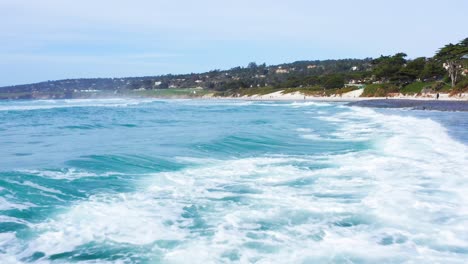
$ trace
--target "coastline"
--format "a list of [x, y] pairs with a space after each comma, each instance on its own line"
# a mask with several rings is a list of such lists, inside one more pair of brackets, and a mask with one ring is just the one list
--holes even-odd
[[[361, 97], [362, 90], [355, 90], [347, 93], [324, 96], [306, 95], [299, 92], [288, 93], [282, 94], [283, 90], [272, 93], [260, 95], [230, 96], [216, 96], [212, 93], [201, 96], [191, 95], [165, 96], [150, 96], [123, 94], [116, 96], [103, 97], [99, 96], [84, 98], [72, 98], [63, 100], [123, 99], [149, 99], [178, 100], [205, 100], [207, 101], [214, 100], [247, 101], [292, 102], [334, 102], [347, 103], [347, 105], [354, 106], [377, 108], [404, 108], [416, 110], [456, 111], [468, 112], [468, 93], [461, 94], [457, 96], [450, 97], [448, 93], [440, 93], [439, 99], [436, 98], [436, 94], [412, 95], [395, 94], [390, 97]], [[26, 100], [61, 100], [53, 98], [49, 99], [32, 99]]]
[[261, 95], [237, 96], [239, 97], [231, 96], [227, 97], [213, 96], [212, 94], [199, 97], [202, 99], [236, 100], [259, 101], [314, 101], [347, 102], [367, 101], [374, 100], [399, 100], [422, 101], [443, 101], [468, 102], [468, 93], [464, 93], [457, 96], [451, 96], [447, 93], [439, 93], [439, 99], [436, 98], [437, 94], [411, 95], [396, 94], [390, 97], [361, 97], [363, 90], [361, 89], [339, 95], [323, 96], [306, 95], [299, 92], [289, 93], [283, 94], [281, 90], [273, 93]]
[[436, 94], [427, 94], [423, 96], [411, 96], [399, 94], [399, 95], [391, 97], [360, 97], [362, 90], [357, 90], [342, 95], [324, 96], [315, 96], [305, 95], [298, 92], [287, 94], [283, 94], [281, 91], [269, 94], [261, 95], [244, 96], [234, 97], [225, 97], [205, 96], [201, 99], [253, 101], [272, 101], [295, 102], [344, 102], [351, 106], [355, 106], [377, 108], [406, 108], [414, 110], [456, 111], [468, 112], [468, 94], [461, 94], [461, 96], [451, 97], [447, 93], [439, 94], [439, 99], [436, 98]]
[[413, 110], [424, 110], [447, 111], [452, 112], [456, 111], [463, 112], [468, 112], [468, 100], [422, 100], [400, 99], [376, 99], [374, 100], [368, 100], [349, 102], [348, 105], [351, 106], [355, 106], [377, 108], [405, 108]]

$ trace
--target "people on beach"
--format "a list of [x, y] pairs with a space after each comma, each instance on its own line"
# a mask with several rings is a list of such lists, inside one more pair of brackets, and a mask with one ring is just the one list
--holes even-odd
[[437, 93], [436, 98], [438, 100], [440, 95], [438, 94], [440, 93]]

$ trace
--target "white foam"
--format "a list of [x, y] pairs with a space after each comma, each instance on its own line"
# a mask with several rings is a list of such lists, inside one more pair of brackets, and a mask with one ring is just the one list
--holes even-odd
[[205, 100], [199, 101], [201, 100], [182, 99], [179, 99], [177, 100], [171, 100], [170, 102], [184, 105], [195, 106], [205, 106], [203, 107], [210, 106], [248, 106], [254, 104], [254, 102], [253, 101], [233, 100]]
[[29, 225], [29, 222], [26, 221], [18, 218], [2, 215], [0, 215], [0, 223], [14, 223], [26, 225]]
[[302, 138], [303, 136], [303, 138], [312, 140], [321, 141], [326, 140], [326, 139], [321, 137], [320, 135], [316, 134], [304, 134], [306, 135], [301, 135]]
[[24, 181], [22, 184], [22, 185], [31, 187], [45, 192], [57, 194], [64, 194], [61, 191], [50, 188], [45, 187], [35, 183], [28, 181]]
[[314, 117], [314, 118], [325, 121], [335, 123], [339, 123], [346, 122], [346, 120], [344, 120], [336, 116], [332, 116], [328, 115], [329, 116], [318, 116]]
[[38, 100], [23, 102], [25, 101], [10, 102], [6, 105], [4, 104], [0, 104], [0, 111], [24, 111], [46, 109], [64, 108], [79, 107], [125, 107], [148, 103], [159, 100], [147, 99], [83, 99], [61, 100]]
[[[184, 158], [195, 166], [179, 171], [157, 173], [142, 181], [136, 193], [93, 196], [88, 200], [77, 203], [71, 209], [47, 222], [35, 226], [40, 235], [28, 244], [27, 255], [39, 251], [49, 255], [73, 250], [89, 242], [103, 243], [107, 241], [138, 246], [150, 244], [159, 240], [178, 240], [178, 246], [163, 250], [163, 261], [170, 263], [217, 263], [237, 260], [242, 263], [317, 263], [340, 262], [401, 263], [463, 263], [468, 259], [461, 249], [468, 248], [468, 206], [466, 169], [468, 165], [468, 150], [466, 146], [450, 138], [444, 128], [432, 120], [383, 115], [369, 109], [351, 108], [351, 110], [334, 116], [340, 120], [336, 136], [343, 138], [362, 138], [374, 142], [372, 148], [343, 154], [300, 157], [279, 156], [230, 160], [196, 159]], [[200, 222], [204, 223], [200, 228], [195, 226]]]
[[16, 238], [15, 234], [11, 232], [7, 233], [0, 233], [0, 247], [3, 247], [9, 244], [11, 244], [11, 241], [15, 240]]
[[311, 106], [318, 107], [322, 107], [331, 106], [331, 104], [323, 102], [294, 102], [290, 104], [289, 105], [294, 108], [307, 107]]
[[61, 170], [20, 170], [20, 172], [30, 174], [36, 175], [41, 177], [54, 179], [61, 180], [75, 180], [80, 178], [95, 177], [107, 177], [113, 175], [121, 175], [121, 173], [115, 172], [98, 173], [100, 174], [79, 170], [72, 168], [68, 168]]
[[24, 210], [35, 206], [34, 204], [30, 203], [19, 203], [11, 201], [12, 197], [8, 197], [4, 196], [6, 197], [0, 197], [0, 211], [7, 210], [14, 210], [12, 209]]
[[58, 253], [71, 251], [78, 246], [93, 242], [101, 243], [107, 241], [140, 245], [147, 244], [157, 240], [174, 240], [181, 239], [185, 233], [175, 225], [168, 223], [175, 223], [181, 209], [170, 205], [175, 202], [169, 200], [163, 201], [155, 199], [147, 194], [120, 194], [113, 196], [92, 196], [89, 201], [77, 204], [66, 213], [54, 220], [38, 224], [35, 228], [42, 233], [39, 237], [30, 243], [27, 252], [43, 252], [49, 256]]
[[8, 232], [4, 233], [0, 233], [0, 262], [3, 264], [19, 264], [24, 262], [19, 261], [17, 253], [18, 253], [19, 249], [19, 245], [15, 233], [11, 232]]
[[297, 128], [296, 131], [299, 132], [313, 132], [313, 129], [309, 128]]

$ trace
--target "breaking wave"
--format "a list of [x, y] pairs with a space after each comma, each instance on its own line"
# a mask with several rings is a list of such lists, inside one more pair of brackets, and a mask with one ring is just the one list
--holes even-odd
[[[298, 115], [285, 120], [292, 123], [285, 126], [270, 122], [257, 123], [262, 128], [256, 133], [269, 133], [262, 142], [251, 142], [252, 155], [234, 155], [228, 150], [207, 154], [207, 150], [242, 143], [219, 144], [223, 140], [231, 140], [238, 128], [230, 126], [228, 134], [217, 133], [202, 146], [190, 143], [191, 151], [181, 152], [170, 161], [180, 166], [143, 173], [130, 181], [134, 189], [125, 191], [89, 192], [39, 221], [21, 222], [32, 235], [23, 238], [13, 231], [0, 234], [0, 256], [8, 262], [71, 262], [92, 261], [96, 262], [191, 263], [429, 263], [465, 263], [468, 259], [468, 204], [467, 189], [468, 147], [450, 136], [446, 128], [433, 120], [393, 114], [355, 107], [341, 107], [309, 104], [299, 108], [276, 107], [277, 114]], [[58, 171], [48, 170], [27, 171], [28, 175], [43, 178], [46, 182], [23, 180], [22, 185], [48, 195], [65, 196], [65, 189], [49, 186], [48, 181], [74, 180], [84, 191], [88, 182], [107, 180], [100, 173], [70, 169]], [[0, 201], [0, 213], [13, 209], [24, 210], [37, 205], [15, 202], [7, 196]], [[266, 140], [282, 140], [301, 145], [299, 153], [286, 153], [284, 146], [279, 144], [267, 145]], [[126, 171], [108, 172], [110, 176], [120, 173], [118, 178], [108, 177], [108, 185], [123, 185], [116, 181], [126, 177]], [[274, 111], [254, 104], [242, 106], [261, 115]], [[21, 217], [2, 215], [1, 222], [23, 221]], [[259, 144], [277, 150], [257, 152]], [[325, 146], [341, 143], [339, 151]], [[196, 112], [198, 107], [184, 105]], [[4, 193], [11, 187], [2, 185]], [[249, 118], [244, 124], [253, 124]]]

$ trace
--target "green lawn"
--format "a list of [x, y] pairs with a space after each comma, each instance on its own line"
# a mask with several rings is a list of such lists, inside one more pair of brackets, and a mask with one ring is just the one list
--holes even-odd
[[152, 90], [136, 91], [131, 91], [130, 94], [135, 95], [151, 97], [199, 97], [208, 94], [213, 93], [212, 91], [204, 90], [205, 89], [189, 88], [180, 88], [174, 89], [176, 88], [172, 88], [168, 89], [156, 89]]
[[28, 96], [32, 93], [26, 92], [21, 92], [19, 93], [0, 93], [0, 99], [5, 99], [14, 98], [18, 97], [19, 98], [23, 96]]

